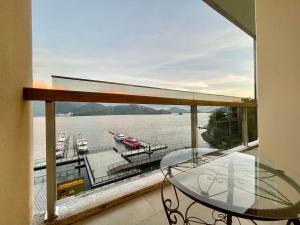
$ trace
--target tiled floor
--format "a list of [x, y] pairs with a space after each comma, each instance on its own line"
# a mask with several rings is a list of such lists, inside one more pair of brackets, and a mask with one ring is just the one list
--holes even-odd
[[[168, 223], [161, 201], [160, 190], [157, 190], [132, 200], [113, 208], [96, 215], [88, 218], [80, 222], [78, 222], [74, 225], [167, 225]], [[211, 222], [211, 216], [212, 210], [209, 209], [198, 205], [191, 209], [191, 215], [197, 215], [205, 220]], [[179, 193], [180, 204], [182, 204], [182, 207], [186, 207], [191, 201], [186, 197]], [[282, 221], [278, 222], [258, 222], [258, 225], [282, 225], [286, 224], [286, 221]], [[169, 187], [166, 194], [166, 195], [172, 197], [174, 199], [173, 193]], [[251, 221], [242, 220], [242, 225], [253, 225]], [[239, 225], [238, 221], [234, 219], [234, 224]], [[223, 223], [216, 223], [219, 224], [225, 224]], [[178, 224], [182, 224], [180, 221]]]

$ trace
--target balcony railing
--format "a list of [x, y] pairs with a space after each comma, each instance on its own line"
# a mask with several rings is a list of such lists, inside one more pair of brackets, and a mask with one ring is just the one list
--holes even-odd
[[[55, 102], [63, 101], [66, 102], [90, 102], [113, 103], [144, 104], [175, 105], [181, 105], [190, 106], [191, 111], [191, 148], [198, 147], [197, 106], [220, 106], [237, 108], [241, 109], [242, 121], [242, 141], [244, 145], [248, 145], [248, 122], [247, 111], [257, 108], [257, 103], [243, 103], [240, 98], [223, 96], [218, 96], [189, 92], [174, 91], [174, 90], [151, 88], [143, 86], [135, 86], [113, 83], [101, 82], [68, 78], [54, 77], [56, 79], [61, 79], [60, 83], [54, 82], [58, 89], [50, 89], [28, 88], [23, 88], [23, 96], [24, 100], [37, 101], [45, 101], [46, 139], [46, 158], [47, 206], [46, 219], [49, 221], [56, 219], [56, 194], [57, 190], [56, 183], [56, 153], [55, 146], [56, 140], [55, 117]], [[153, 158], [147, 160], [160, 160], [162, 156], [158, 154]], [[91, 171], [94, 181], [101, 179], [105, 182], [105, 177], [99, 178], [94, 177]], [[118, 175], [107, 175], [107, 178], [112, 177], [117, 179]], [[70, 90], [75, 83], [77, 87], [80, 86], [80, 88]], [[111, 166], [111, 171], [119, 167]], [[138, 165], [138, 159], [133, 162]], [[129, 167], [125, 163], [123, 167]], [[63, 88], [69, 90], [60, 90]], [[109, 85], [108, 89], [105, 85]]]

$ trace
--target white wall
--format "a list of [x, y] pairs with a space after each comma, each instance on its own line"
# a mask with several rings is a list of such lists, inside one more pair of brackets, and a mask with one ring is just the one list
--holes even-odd
[[262, 157], [277, 161], [290, 167], [299, 172], [300, 172], [300, 0], [256, 0], [256, 19], [257, 51], [258, 98], [259, 104], [258, 112], [260, 145], [259, 150]]
[[31, 7], [30, 0], [0, 0], [0, 150], [1, 154], [0, 161], [0, 225], [17, 225], [30, 224], [32, 212], [32, 156], [31, 145], [32, 131], [31, 108], [30, 103], [22, 100], [22, 88], [25, 86], [30, 87], [32, 84], [32, 65], [31, 42]]

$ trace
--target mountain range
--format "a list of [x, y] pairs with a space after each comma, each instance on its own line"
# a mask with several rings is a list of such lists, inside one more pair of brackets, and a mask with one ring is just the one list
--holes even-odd
[[[185, 114], [186, 110], [174, 107], [170, 108], [170, 110], [164, 109], [155, 109], [151, 107], [148, 107], [140, 105], [106, 105], [95, 103], [86, 103], [60, 102], [56, 102], [56, 114], [66, 114], [70, 112], [75, 116], [101, 115], [145, 115], [166, 114], [177, 113], [181, 112]], [[43, 102], [33, 102], [33, 116], [44, 116], [45, 112], [45, 107]]]
[[[101, 115], [151, 115], [160, 114], [183, 113], [189, 113], [190, 111], [188, 107], [183, 108], [177, 107], [171, 107], [162, 109], [157, 106], [152, 107], [140, 105], [107, 105], [96, 103], [89, 103], [67, 102], [56, 102], [56, 114], [64, 114], [71, 113], [75, 116]], [[33, 102], [33, 116], [44, 116], [45, 111], [45, 107], [43, 102]], [[198, 112], [209, 112], [213, 111], [216, 107], [199, 107]]]

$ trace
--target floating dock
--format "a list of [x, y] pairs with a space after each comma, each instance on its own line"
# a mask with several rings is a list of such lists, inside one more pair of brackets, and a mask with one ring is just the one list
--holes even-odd
[[116, 163], [120, 163], [123, 165], [129, 164], [129, 162], [122, 157], [119, 153], [114, 150], [109, 150], [109, 149], [105, 151], [100, 151], [96, 153], [92, 154], [87, 154], [85, 157], [85, 161], [87, 170], [91, 185], [93, 188], [99, 186], [100, 186], [120, 180], [125, 178], [131, 176], [138, 174], [142, 171], [138, 170], [140, 169], [130, 168], [130, 170], [124, 172], [118, 173], [117, 172], [113, 174], [109, 172], [109, 166], [114, 164]]
[[[126, 149], [118, 149], [118, 146], [106, 148], [92, 147], [89, 146], [89, 151], [83, 154], [79, 154], [77, 147], [77, 139], [75, 135], [67, 138], [63, 157], [56, 160], [56, 165], [59, 166], [72, 163], [77, 163], [73, 169], [76, 170], [77, 168], [86, 167], [87, 175], [89, 176], [86, 177], [91, 185], [91, 188], [95, 188], [101, 186], [121, 180], [141, 173], [140, 167], [147, 164], [159, 161], [168, 151], [168, 146], [160, 144], [156, 145], [139, 140], [142, 147], [138, 149], [123, 151]], [[34, 161], [34, 167], [35, 175], [34, 179], [35, 187], [35, 209], [38, 211], [44, 211], [46, 204], [45, 200], [46, 192], [46, 177], [45, 173], [46, 163], [46, 158]], [[68, 180], [69, 179], [65, 172], [67, 171], [57, 171], [57, 177], [59, 178]], [[118, 132], [110, 131], [114, 136]], [[72, 168], [68, 170], [72, 172]]]
[[[47, 159], [43, 158], [34, 161], [34, 197], [35, 195], [34, 202], [34, 207], [36, 212], [44, 212], [46, 208], [46, 170], [45, 172], [46, 166], [46, 160]], [[74, 147], [74, 141], [77, 141], [76, 140], [75, 136], [69, 136], [66, 141], [66, 146], [64, 152], [63, 158], [58, 159], [56, 160], [56, 164], [57, 166], [78, 162], [78, 166], [84, 166], [83, 164], [84, 158], [78, 155], [76, 150]], [[69, 171], [57, 171], [57, 178], [60, 179], [60, 178], [67, 179], [70, 177], [68, 173], [73, 171], [71, 170], [67, 170]], [[74, 170], [75, 172], [75, 167]]]
[[[84, 160], [83, 159], [82, 157], [78, 155], [77, 150], [75, 145], [76, 139], [76, 137], [74, 136], [68, 136], [67, 141], [66, 139], [66, 144], [64, 152], [63, 158], [60, 158], [56, 159], [56, 165], [58, 166], [76, 162], [80, 162]], [[46, 158], [42, 158], [34, 161], [34, 170], [41, 170], [46, 168]]]
[[154, 146], [150, 146], [147, 148], [142, 148], [134, 150], [131, 150], [121, 153], [122, 156], [126, 158], [129, 157], [131, 157], [136, 155], [145, 154], [152, 154], [153, 152], [166, 149], [168, 147], [165, 145], [158, 145]]
[[[136, 138], [140, 143], [141, 144], [141, 148], [136, 149], [132, 150], [133, 149], [127, 149], [129, 150], [125, 152], [121, 152], [121, 155], [126, 158], [142, 154], [151, 154], [156, 151], [161, 150], [167, 149], [168, 147], [167, 145], [161, 144], [155, 145], [151, 145], [151, 144], [141, 140], [137, 138]], [[110, 131], [108, 132], [114, 135], [121, 134], [118, 132], [114, 131]], [[128, 137], [131, 135], [126, 135], [124, 136]]]
[[134, 168], [151, 163], [159, 161], [168, 153], [174, 150], [161, 150], [163, 151], [159, 151], [150, 155], [143, 155], [145, 156], [137, 155], [136, 157], [132, 158], [130, 158], [130, 163], [127, 163], [117, 162], [113, 164], [109, 165], [108, 169], [108, 173], [111, 174], [117, 173], [123, 171]]
[[108, 168], [107, 170], [107, 168], [108, 166], [117, 162], [121, 162], [124, 164], [128, 164], [128, 161], [124, 160], [124, 158], [118, 153], [113, 150], [108, 150], [106, 151], [100, 152], [92, 154], [88, 154], [86, 157], [86, 158], [88, 161], [88, 165], [90, 168], [92, 172], [94, 177], [97, 178], [102, 177], [107, 175]]

